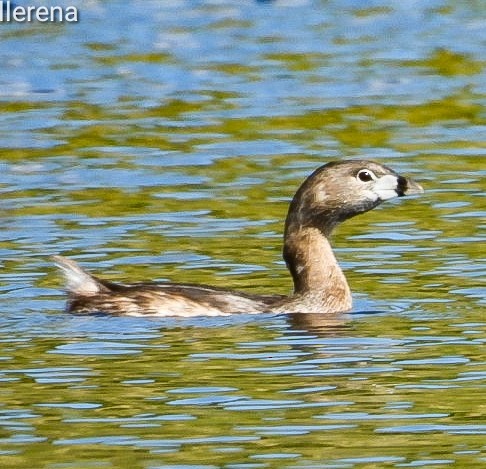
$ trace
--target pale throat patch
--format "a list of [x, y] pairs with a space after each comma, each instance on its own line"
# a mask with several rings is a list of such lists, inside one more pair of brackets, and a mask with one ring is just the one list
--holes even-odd
[[398, 184], [398, 178], [393, 175], [386, 175], [379, 178], [376, 182], [372, 190], [372, 191], [379, 199], [383, 200], [387, 200], [398, 196], [397, 190]]
[[322, 186], [314, 195], [314, 200], [317, 202], [322, 202], [326, 201], [329, 197], [329, 196], [325, 189]]

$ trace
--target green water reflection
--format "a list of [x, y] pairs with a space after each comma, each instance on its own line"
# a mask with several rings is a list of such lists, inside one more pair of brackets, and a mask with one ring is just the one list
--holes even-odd
[[[433, 329], [418, 329], [415, 322], [387, 316], [355, 323], [344, 339], [341, 334], [321, 337], [304, 332], [297, 334], [280, 323], [269, 327], [267, 322], [212, 328], [176, 328], [145, 337], [121, 333], [115, 338], [100, 329], [97, 339], [83, 337], [31, 339], [28, 347], [19, 343], [1, 351], [5, 359], [17, 366], [4, 373], [2, 463], [7, 467], [27, 467], [40, 454], [46, 467], [64, 463], [78, 467], [93, 459], [115, 467], [148, 467], [150, 463], [171, 465], [211, 463], [216, 466], [239, 462], [264, 461], [271, 467], [281, 467], [282, 459], [289, 459], [301, 466], [356, 457], [376, 463], [380, 457], [403, 463], [417, 458], [440, 459], [451, 453], [457, 463], [466, 465], [476, 461], [483, 448], [485, 426], [481, 422], [481, 390], [477, 385], [477, 365], [482, 341], [468, 338], [469, 326], [436, 321]], [[484, 324], [476, 334], [484, 334]]]

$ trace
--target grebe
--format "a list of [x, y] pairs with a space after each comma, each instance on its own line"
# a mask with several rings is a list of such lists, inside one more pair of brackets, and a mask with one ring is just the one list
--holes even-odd
[[61, 256], [53, 256], [54, 261], [66, 278], [68, 295], [67, 311], [78, 313], [92, 313], [99, 312], [117, 315], [142, 316], [179, 316], [183, 317], [228, 315], [235, 313], [332, 313], [349, 311], [352, 306], [351, 292], [345, 277], [335, 258], [329, 239], [332, 232], [339, 224], [350, 218], [373, 209], [384, 201], [396, 197], [422, 193], [423, 189], [419, 184], [408, 178], [399, 175], [389, 168], [376, 162], [361, 160], [348, 160], [325, 164], [313, 172], [302, 184], [291, 201], [285, 223], [283, 257], [293, 279], [294, 291], [290, 296], [276, 295], [257, 295], [201, 285], [165, 283], [149, 283], [119, 284], [100, 279], [83, 270], [76, 262]]

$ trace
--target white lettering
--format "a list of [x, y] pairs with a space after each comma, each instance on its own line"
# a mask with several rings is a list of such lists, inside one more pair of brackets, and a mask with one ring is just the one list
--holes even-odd
[[63, 20], [63, 11], [61, 7], [59, 6], [54, 6], [52, 7], [51, 8], [51, 13], [50, 11], [51, 17], [51, 21], [55, 21], [57, 18], [61, 23]]
[[72, 6], [68, 6], [66, 9], [65, 16], [66, 21], [69, 22], [78, 22], [78, 10], [76, 7]]
[[26, 11], [24, 7], [20, 6], [15, 6], [12, 12], [13, 20], [17, 22], [21, 22], [25, 21], [26, 13]]
[[36, 11], [36, 17], [37, 21], [42, 22], [50, 21], [49, 20], [49, 10], [44, 6], [39, 6]]
[[6, 1], [1, 0], [0, 3], [0, 23], [7, 22], [20, 22], [18, 23], [36, 21], [41, 23], [48, 22], [78, 22], [79, 16], [78, 9], [73, 6], [61, 7], [63, 6], [50, 6], [50, 7], [43, 5], [37, 6], [31, 5], [25, 6], [12, 4], [10, 0]]

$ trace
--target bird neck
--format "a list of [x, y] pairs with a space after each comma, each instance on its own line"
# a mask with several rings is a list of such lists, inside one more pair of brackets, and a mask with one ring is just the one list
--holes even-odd
[[327, 236], [319, 228], [296, 226], [291, 223], [286, 228], [283, 255], [294, 282], [294, 298], [299, 298], [308, 308], [317, 309], [323, 312], [330, 311], [348, 311], [352, 305], [351, 293], [345, 277], [336, 259]]

